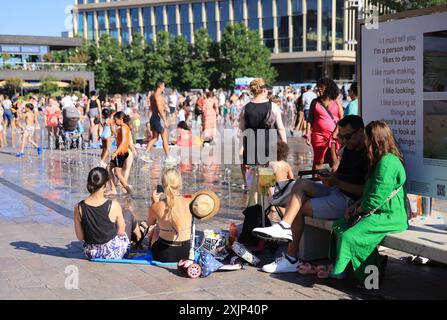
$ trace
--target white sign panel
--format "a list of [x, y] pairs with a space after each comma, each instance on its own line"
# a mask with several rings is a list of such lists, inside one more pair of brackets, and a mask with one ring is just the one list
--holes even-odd
[[407, 186], [410, 193], [446, 199], [447, 173], [447, 12], [380, 23], [378, 29], [368, 29], [362, 26], [362, 80], [362, 110], [365, 123], [375, 120], [386, 120], [393, 130], [405, 157], [407, 177]]

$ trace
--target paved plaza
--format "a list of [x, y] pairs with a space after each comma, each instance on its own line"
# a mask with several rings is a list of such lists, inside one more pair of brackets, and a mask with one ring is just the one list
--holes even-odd
[[[382, 252], [390, 257], [385, 280], [379, 290], [360, 290], [347, 283], [330, 280], [319, 280], [312, 276], [304, 276], [294, 273], [275, 275], [264, 273], [255, 267], [247, 266], [244, 270], [229, 272], [217, 272], [204, 279], [191, 280], [184, 277], [174, 268], [164, 268], [149, 266], [92, 263], [83, 258], [82, 243], [76, 240], [73, 227], [72, 212], [73, 206], [87, 195], [85, 188], [87, 173], [98, 162], [98, 150], [91, 150], [66, 152], [45, 150], [43, 156], [38, 159], [33, 150], [27, 150], [28, 155], [20, 160], [15, 158], [15, 149], [5, 148], [0, 151], [0, 299], [208, 299], [212, 300], [221, 299], [245, 300], [250, 299], [294, 299], [298, 300], [321, 299], [325, 300], [342, 299], [447, 299], [447, 266], [434, 263], [422, 266], [409, 263], [404, 260], [409, 254], [390, 250]], [[237, 166], [224, 166], [200, 167], [185, 168], [183, 175], [185, 192], [191, 193], [203, 187], [212, 189], [222, 198], [222, 207], [220, 213], [210, 221], [199, 223], [198, 229], [227, 229], [231, 222], [241, 223], [243, 219], [242, 211], [248, 198], [240, 190], [241, 176]], [[138, 191], [132, 200], [118, 197], [122, 205], [132, 208], [139, 219], [145, 219], [149, 203], [147, 196], [159, 182], [161, 149], [154, 151], [154, 164], [136, 161], [131, 181]], [[308, 150], [301, 138], [290, 138], [295, 171], [308, 168]], [[79, 269], [79, 289], [67, 290], [65, 285], [70, 265]], [[286, 248], [280, 247], [274, 255], [268, 249], [260, 257], [263, 263], [270, 262]], [[435, 210], [446, 209], [444, 203], [435, 202]], [[225, 176], [225, 169], [231, 169], [231, 174]]]

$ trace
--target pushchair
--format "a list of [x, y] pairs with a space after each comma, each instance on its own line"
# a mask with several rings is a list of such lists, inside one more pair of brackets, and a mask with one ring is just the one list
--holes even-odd
[[80, 122], [80, 115], [78, 110], [74, 107], [67, 107], [62, 110], [63, 121], [60, 125], [59, 132], [59, 137], [56, 142], [56, 146], [58, 149], [63, 145], [65, 150], [76, 149], [80, 148], [81, 149], [85, 148], [84, 147], [82, 132], [84, 131]]

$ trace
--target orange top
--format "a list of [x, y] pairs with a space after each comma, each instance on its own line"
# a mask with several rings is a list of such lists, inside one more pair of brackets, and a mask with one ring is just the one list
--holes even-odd
[[[115, 152], [119, 155], [122, 155], [128, 153], [129, 149], [130, 137], [130, 128], [125, 124], [123, 124], [117, 134], [117, 142], [118, 148]], [[124, 137], [122, 133], [124, 129]]]

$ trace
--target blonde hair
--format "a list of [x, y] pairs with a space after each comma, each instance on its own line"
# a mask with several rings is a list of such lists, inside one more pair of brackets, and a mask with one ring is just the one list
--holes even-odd
[[252, 81], [249, 86], [250, 88], [251, 93], [255, 96], [257, 96], [262, 93], [262, 92], [265, 88], [266, 83], [265, 82], [262, 78], [260, 78]]
[[177, 169], [170, 168], [164, 171], [162, 178], [162, 184], [164, 188], [167, 199], [168, 213], [169, 213], [172, 226], [177, 230], [179, 229], [179, 214], [175, 208], [174, 203], [175, 205], [175, 199], [176, 195], [175, 195], [174, 191], [180, 191], [182, 188], [182, 181], [180, 173]]

